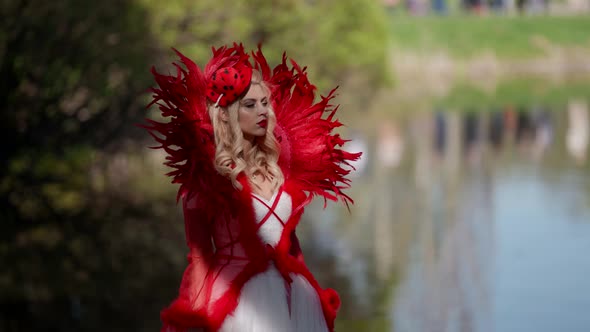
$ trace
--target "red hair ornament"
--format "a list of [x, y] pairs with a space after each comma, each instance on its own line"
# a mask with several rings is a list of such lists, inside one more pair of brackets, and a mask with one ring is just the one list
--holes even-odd
[[236, 67], [223, 67], [215, 71], [209, 80], [206, 93], [208, 100], [217, 106], [226, 107], [237, 100], [241, 96], [245, 93], [250, 85], [252, 74], [252, 68], [246, 65]]

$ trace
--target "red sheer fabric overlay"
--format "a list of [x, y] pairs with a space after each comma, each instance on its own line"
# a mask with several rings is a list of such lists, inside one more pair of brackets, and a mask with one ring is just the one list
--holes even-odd
[[[303, 205], [308, 202], [306, 197], [301, 191], [288, 191], [292, 198], [293, 204], [291, 217], [287, 220], [280, 240], [276, 247], [270, 248], [261, 241], [256, 233], [259, 226], [254, 219], [250, 190], [247, 184], [243, 183], [245, 188], [234, 197], [228, 197], [229, 206], [235, 206], [218, 212], [213, 222], [204, 218], [203, 201], [196, 197], [183, 201], [187, 242], [190, 249], [189, 262], [182, 279], [178, 298], [167, 308], [163, 310], [161, 317], [164, 323], [162, 332], [189, 332], [191, 328], [202, 328], [206, 331], [216, 331], [221, 325], [226, 316], [236, 308], [241, 288], [252, 276], [265, 270], [272, 261], [288, 283], [290, 273], [302, 274], [317, 291], [321, 302], [328, 327], [332, 330], [339, 301], [337, 294], [331, 289], [322, 289], [304, 263], [298, 239], [295, 234], [295, 228], [303, 211]], [[271, 205], [269, 213], [273, 213]]]
[[[244, 248], [245, 242], [240, 240], [245, 234], [241, 232], [239, 218], [233, 217], [226, 211], [220, 211], [214, 222], [204, 219], [205, 211], [200, 207], [202, 203], [197, 195], [188, 200], [183, 200], [187, 244], [190, 250], [188, 257], [188, 265], [183, 276], [177, 300], [169, 307], [162, 312], [162, 319], [174, 326], [179, 331], [184, 331], [180, 328], [199, 327], [208, 327], [214, 331], [222, 322], [226, 311], [233, 306], [239, 293], [240, 286], [246, 279], [246, 275], [253, 275], [255, 269], [249, 256]], [[262, 270], [259, 266], [256, 270]]]

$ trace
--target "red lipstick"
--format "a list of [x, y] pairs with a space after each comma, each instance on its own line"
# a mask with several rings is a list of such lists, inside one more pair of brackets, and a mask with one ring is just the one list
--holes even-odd
[[265, 119], [263, 120], [262, 120], [257, 123], [258, 125], [259, 126], [263, 128], [266, 128], [267, 126], [267, 120]]

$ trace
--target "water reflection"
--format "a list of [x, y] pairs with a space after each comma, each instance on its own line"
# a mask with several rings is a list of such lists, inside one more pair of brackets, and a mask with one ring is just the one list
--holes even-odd
[[[439, 108], [398, 118], [378, 119], [376, 130], [355, 133], [353, 143], [348, 149], [365, 151], [365, 159], [358, 163], [351, 194], [356, 202], [351, 213], [332, 203], [322, 212], [323, 202], [315, 202], [308, 210], [300, 231], [306, 252], [306, 259], [322, 283], [337, 288], [341, 294], [343, 304], [337, 326], [338, 331], [555, 331], [561, 322], [570, 331], [586, 331], [590, 329], [590, 320], [584, 311], [590, 304], [590, 281], [582, 276], [590, 274], [590, 262], [583, 257], [590, 248], [590, 184], [586, 175], [590, 123], [587, 102], [574, 99], [563, 108], [534, 105], [523, 107], [508, 106], [491, 109], [451, 110]], [[556, 263], [560, 270], [551, 269]]]

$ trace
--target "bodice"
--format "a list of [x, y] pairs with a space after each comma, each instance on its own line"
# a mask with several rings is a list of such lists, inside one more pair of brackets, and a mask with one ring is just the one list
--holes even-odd
[[268, 201], [263, 197], [253, 193], [252, 196], [252, 204], [254, 209], [256, 221], [258, 229], [258, 235], [265, 244], [268, 244], [274, 247], [278, 244], [284, 229], [285, 224], [291, 215], [292, 209], [292, 200], [289, 194], [279, 188]]

